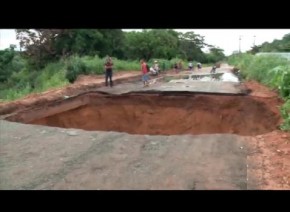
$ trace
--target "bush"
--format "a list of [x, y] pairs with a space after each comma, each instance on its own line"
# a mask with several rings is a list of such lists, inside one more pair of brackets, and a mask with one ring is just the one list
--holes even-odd
[[68, 81], [65, 76], [66, 75], [64, 63], [59, 62], [57, 63], [52, 63], [48, 64], [40, 73], [39, 72], [35, 79], [33, 89], [34, 87], [34, 91], [41, 92], [51, 88], [54, 88], [66, 85], [68, 82]]
[[78, 75], [83, 74], [89, 74], [88, 68], [87, 67], [83, 61], [78, 57], [72, 57], [67, 66], [66, 76], [65, 74], [65, 76], [67, 80], [71, 83], [72, 83], [77, 79]]
[[290, 130], [290, 99], [288, 99], [280, 109], [281, 115], [283, 117], [284, 121], [280, 127], [283, 130]]
[[28, 82], [20, 89], [10, 88], [3, 90], [0, 91], [0, 99], [7, 100], [14, 100], [22, 97], [29, 94], [32, 91], [31, 86], [29, 82]]

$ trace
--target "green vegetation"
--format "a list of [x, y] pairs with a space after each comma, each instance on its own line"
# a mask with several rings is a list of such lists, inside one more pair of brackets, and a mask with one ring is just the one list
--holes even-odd
[[[170, 29], [162, 29], [144, 30], [141, 32], [124, 32], [120, 29], [17, 29], [16, 34], [21, 46], [22, 52], [16, 52], [14, 44], [8, 49], [0, 50], [0, 101], [13, 100], [34, 92], [41, 92], [51, 88], [60, 87], [75, 81], [80, 74], [104, 74], [104, 58], [108, 55], [113, 56], [114, 68], [114, 72], [130, 70], [140, 71], [140, 65], [139, 61], [143, 58], [147, 60], [149, 65], [153, 66], [154, 60], [158, 60], [161, 70], [166, 70], [171, 69], [176, 62], [182, 61], [184, 69], [188, 64], [188, 60], [193, 60], [194, 63], [214, 63], [224, 58], [223, 50], [217, 48], [205, 43], [203, 37], [193, 32], [179, 33]], [[210, 47], [210, 53], [206, 54], [201, 49], [204, 47]]]
[[[281, 114], [284, 120], [283, 124], [279, 127], [283, 130], [290, 130], [290, 65], [288, 60], [275, 56], [262, 56], [256, 57], [249, 55], [242, 55], [238, 57], [233, 55], [230, 59], [232, 63], [241, 68], [243, 75], [250, 79], [255, 79], [265, 84], [274, 89], [278, 90], [280, 95], [285, 101], [284, 105], [280, 108]], [[275, 40], [271, 43], [265, 42], [261, 45], [257, 46], [253, 46], [251, 50], [247, 53], [255, 54], [261, 52], [290, 52], [290, 34], [286, 34], [281, 40]], [[240, 59], [240, 62], [237, 61]]]
[[290, 52], [290, 34], [285, 34], [281, 40], [279, 40], [275, 39], [274, 41], [270, 43], [268, 42], [264, 42], [264, 43], [260, 45], [256, 45], [252, 47], [252, 49], [248, 52], [254, 54], [255, 54], [259, 52]]
[[[224, 58], [223, 50], [213, 46], [204, 42], [204, 37], [194, 33], [195, 32], [179, 33], [170, 29], [160, 29], [144, 30], [140, 32], [124, 32], [120, 29], [36, 29], [32, 30], [24, 29], [17, 29], [17, 37], [20, 41], [21, 47], [25, 49], [24, 55], [28, 58], [30, 64], [38, 68], [43, 68], [49, 62], [59, 61], [59, 59], [74, 55], [85, 56], [91, 56], [98, 55], [101, 59], [107, 55], [115, 57], [121, 60], [138, 61], [143, 58], [148, 61], [153, 58], [162, 58], [166, 60], [170, 60], [177, 57], [186, 60], [192, 60], [204, 63], [214, 63]], [[206, 54], [201, 49], [208, 46], [210, 53]]]
[[290, 117], [289, 113], [290, 109], [290, 99], [288, 99], [281, 108], [280, 111], [281, 109], [281, 113], [282, 117], [284, 120], [283, 124], [281, 125], [281, 129], [286, 131], [287, 129], [289, 132], [290, 128]]
[[[108, 55], [113, 56], [114, 72], [127, 70], [140, 71], [140, 59], [145, 59], [151, 67], [155, 60], [158, 60], [161, 70], [171, 69], [175, 63], [182, 62], [183, 68], [187, 68], [188, 61], [192, 61], [195, 67], [197, 62], [201, 62], [203, 66], [215, 64], [224, 60], [225, 56], [222, 49], [205, 43], [204, 37], [192, 32], [180, 33], [170, 29], [160, 29], [144, 30], [140, 32], [125, 32], [119, 29], [17, 29], [16, 34], [21, 46], [22, 52], [15, 51], [15, 46], [11, 45], [10, 48], [0, 51], [0, 101], [14, 100], [30, 93], [40, 92], [53, 88], [61, 87], [75, 81], [80, 74], [104, 74], [104, 58]], [[281, 113], [285, 121], [280, 129], [290, 130], [290, 70], [289, 61], [280, 57], [270, 56], [254, 56], [253, 54], [260, 52], [290, 52], [290, 34], [286, 34], [281, 40], [275, 40], [271, 43], [266, 42], [259, 46], [255, 46], [246, 54], [239, 54], [233, 55], [228, 58], [229, 63], [241, 69], [244, 79], [254, 79], [278, 91], [281, 97], [285, 99], [285, 103], [281, 109]], [[209, 53], [205, 53], [201, 50], [207, 46]]]
[[242, 76], [247, 79], [252, 79], [262, 83], [279, 92], [280, 96], [285, 100], [285, 104], [280, 109], [284, 122], [281, 126], [281, 130], [290, 130], [290, 62], [286, 59], [281, 57], [275, 56], [255, 56], [248, 54], [236, 54], [238, 55], [233, 55], [228, 58], [229, 64], [233, 65], [241, 70]]
[[[65, 77], [65, 67], [63, 62], [58, 62], [49, 64], [43, 69], [39, 71], [29, 69], [24, 67], [18, 72], [12, 72], [11, 76], [5, 82], [0, 84], [0, 100], [13, 100], [24, 96], [31, 93], [40, 92], [47, 90], [47, 89], [61, 87], [69, 83]], [[16, 56], [13, 60], [17, 60]]]
[[[104, 74], [103, 64], [105, 59], [100, 58], [97, 56], [86, 56], [82, 57], [76, 56], [72, 56], [65, 59], [49, 63], [43, 68], [39, 70], [31, 68], [19, 54], [20, 53], [14, 53], [18, 55], [11, 59], [9, 66], [5, 67], [6, 73], [10, 74], [3, 77], [2, 82], [0, 85], [0, 100], [13, 100], [24, 96], [30, 93], [42, 92], [49, 89], [61, 87], [75, 81], [80, 74]], [[115, 58], [114, 60], [115, 68], [115, 72], [127, 70], [139, 71], [140, 65], [138, 61], [123, 61]], [[6, 71], [11, 69], [11, 72]], [[4, 51], [10, 51], [9, 49]]]

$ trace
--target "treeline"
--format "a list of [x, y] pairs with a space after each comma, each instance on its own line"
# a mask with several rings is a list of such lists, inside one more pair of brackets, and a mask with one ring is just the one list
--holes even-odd
[[[17, 38], [20, 42], [20, 51], [16, 51], [16, 46], [12, 45], [8, 48], [4, 50], [0, 50], [0, 100], [9, 100], [16, 99], [31, 93], [44, 91], [50, 88], [63, 86], [76, 80], [79, 75], [84, 74], [103, 74], [104, 70], [103, 66], [106, 55], [114, 57], [115, 71], [132, 70], [140, 71], [140, 59], [145, 58], [151, 65], [156, 58], [160, 63], [162, 71], [172, 68], [173, 64], [182, 60], [185, 66], [188, 61], [207, 63], [214, 63], [224, 59], [224, 55], [223, 50], [210, 45], [204, 42], [204, 38], [194, 32], [180, 33], [170, 29], [161, 29], [145, 30], [138, 32], [125, 32], [120, 29], [16, 29]], [[205, 46], [210, 50], [207, 54], [202, 51]]]
[[272, 42], [271, 43], [267, 42], [264, 42], [264, 43], [260, 45], [256, 45], [252, 47], [252, 49], [247, 53], [257, 54], [255, 53], [264, 52], [290, 52], [290, 33], [285, 35], [284, 35], [282, 39], [280, 40], [276, 39]]
[[[222, 49], [213, 46], [204, 42], [204, 37], [192, 32], [180, 33], [170, 29], [160, 29], [144, 30], [140, 32], [133, 31], [131, 32], [125, 32], [120, 29], [33, 29], [17, 29], [16, 32], [24, 56], [28, 59], [30, 64], [38, 68], [43, 68], [47, 63], [56, 61], [62, 58], [68, 57], [72, 55], [87, 56], [92, 56], [97, 55], [102, 58], [109, 55], [122, 60], [139, 60], [143, 58], [147, 60], [151, 58], [162, 58], [168, 60], [175, 58], [180, 58], [186, 60], [192, 60], [204, 63], [213, 63], [222, 60], [225, 56]], [[201, 50], [205, 47], [209, 48], [209, 53], [205, 53]]]

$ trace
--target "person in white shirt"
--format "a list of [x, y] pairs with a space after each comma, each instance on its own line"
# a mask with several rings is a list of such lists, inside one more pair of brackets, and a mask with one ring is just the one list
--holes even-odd
[[154, 63], [153, 67], [156, 72], [159, 73], [159, 68], [158, 61], [154, 61]]
[[191, 63], [190, 61], [189, 63], [188, 67], [189, 65], [189, 70], [192, 71], [193, 65], [192, 61]]

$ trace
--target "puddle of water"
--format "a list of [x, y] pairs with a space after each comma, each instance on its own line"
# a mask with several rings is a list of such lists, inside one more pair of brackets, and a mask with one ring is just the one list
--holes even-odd
[[221, 81], [226, 82], [224, 81], [233, 82], [239, 82], [239, 80], [234, 74], [230, 73], [224, 73], [221, 77]]
[[178, 76], [174, 77], [174, 76], [165, 78], [164, 81], [170, 83], [185, 83], [191, 81], [204, 81], [204, 82], [208, 81], [212, 81], [231, 82], [239, 82], [239, 80], [234, 74], [230, 73], [218, 73], [216, 74], [197, 75], [194, 75], [194, 74], [183, 76]]

